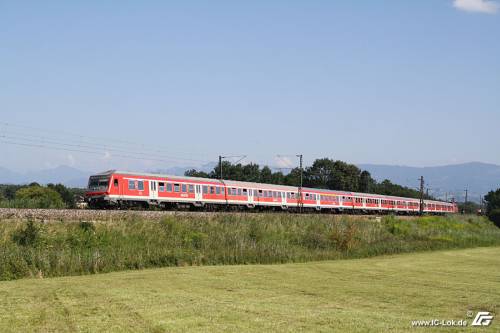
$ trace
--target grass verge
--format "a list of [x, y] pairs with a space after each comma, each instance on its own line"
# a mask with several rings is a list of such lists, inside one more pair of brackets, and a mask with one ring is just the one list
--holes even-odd
[[168, 216], [160, 220], [152, 221], [133, 216], [123, 219], [103, 222], [73, 221], [39, 222], [32, 220], [0, 220], [0, 280], [8, 280], [27, 277], [49, 277], [86, 274], [156, 267], [197, 265], [262, 264], [301, 262], [347, 258], [358, 258], [405, 252], [468, 247], [500, 245], [500, 230], [486, 219], [471, 216], [427, 217], [412, 219], [389, 217], [379, 220], [351, 217], [341, 218], [325, 215], [248, 214], [179, 216]]

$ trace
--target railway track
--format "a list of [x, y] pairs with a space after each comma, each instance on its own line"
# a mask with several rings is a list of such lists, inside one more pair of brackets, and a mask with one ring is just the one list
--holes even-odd
[[[162, 211], [140, 210], [103, 210], [81, 209], [27, 209], [5, 208], [0, 208], [0, 220], [25, 219], [34, 219], [44, 221], [78, 221], [82, 220], [89, 221], [95, 221], [116, 220], [135, 217], [152, 220], [157, 220], [167, 216], [205, 216], [225, 214], [243, 215], [252, 214], [292, 214], [285, 212], [209, 212], [185, 211]], [[315, 215], [330, 216], [336, 218], [362, 218], [374, 220], [383, 215], [364, 215], [332, 214], [306, 213], [309, 215], [317, 214]], [[416, 217], [414, 216], [406, 216], [402, 215], [397, 217], [408, 219]]]

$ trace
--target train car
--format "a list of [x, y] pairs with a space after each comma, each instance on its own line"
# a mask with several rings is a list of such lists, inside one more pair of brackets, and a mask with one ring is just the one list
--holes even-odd
[[[189, 208], [196, 207], [209, 210], [218, 208], [292, 210], [321, 211], [365, 213], [378, 213], [415, 214], [420, 211], [420, 201], [416, 199], [372, 194], [309, 188], [302, 188], [300, 193], [297, 187], [269, 184], [181, 176], [177, 176], [110, 170], [90, 177], [86, 194], [86, 200], [91, 208], [118, 208], [158, 206], [164, 208]], [[457, 212], [457, 206], [453, 203], [424, 200], [424, 212], [440, 214]]]

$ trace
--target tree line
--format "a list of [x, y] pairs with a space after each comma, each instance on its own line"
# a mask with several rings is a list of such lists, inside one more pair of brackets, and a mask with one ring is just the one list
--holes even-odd
[[[303, 172], [303, 186], [308, 187], [344, 191], [361, 192], [415, 198], [420, 198], [420, 192], [411, 188], [395, 184], [386, 179], [381, 182], [377, 182], [368, 171], [362, 170], [355, 165], [338, 160], [325, 158], [315, 160], [311, 166], [305, 168]], [[241, 163], [233, 164], [227, 161], [222, 161], [223, 179], [243, 181], [276, 184], [280, 185], [299, 186], [300, 182], [300, 168], [293, 168], [287, 175], [280, 171], [274, 171], [266, 165], [262, 167], [254, 163], [243, 165]], [[219, 178], [220, 163], [210, 172], [199, 171], [195, 169], [187, 170], [184, 175], [188, 176], [207, 178]], [[433, 198], [424, 194], [424, 198], [429, 199]]]
[[0, 207], [15, 208], [76, 208], [78, 196], [79, 197], [83, 196], [85, 190], [76, 188], [69, 188], [61, 184], [48, 184], [47, 186], [43, 186], [35, 182], [28, 185], [0, 185]]
[[486, 214], [491, 221], [495, 223], [496, 226], [500, 228], [500, 188], [494, 191], [490, 191], [485, 197], [486, 205]]

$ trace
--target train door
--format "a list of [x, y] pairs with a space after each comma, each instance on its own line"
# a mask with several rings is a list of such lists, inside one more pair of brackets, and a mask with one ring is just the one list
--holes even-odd
[[155, 200], [158, 198], [158, 182], [154, 180], [151, 180], [150, 183], [150, 199]]
[[247, 190], [248, 196], [248, 204], [253, 205], [253, 194], [254, 190], [253, 189], [249, 189]]
[[195, 200], [201, 202], [202, 200], [202, 190], [201, 185], [195, 185]]

